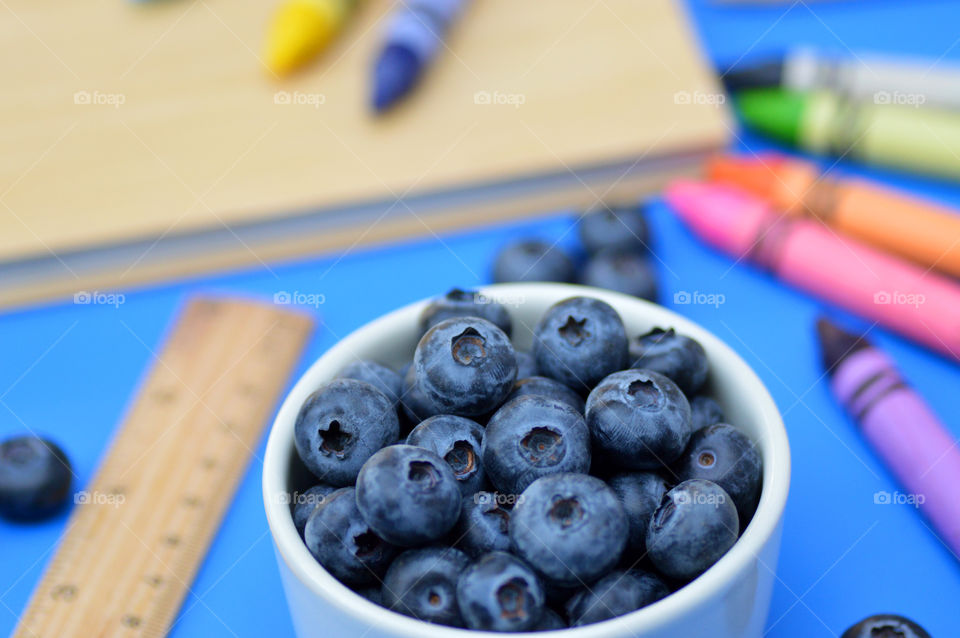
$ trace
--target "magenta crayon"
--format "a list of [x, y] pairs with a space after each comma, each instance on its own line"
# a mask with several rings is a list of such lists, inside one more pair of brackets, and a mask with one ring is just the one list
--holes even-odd
[[667, 188], [666, 197], [671, 206], [692, 230], [710, 244], [738, 259], [746, 259], [767, 268], [783, 280], [830, 302], [870, 319], [918, 342], [960, 360], [960, 283], [853, 240], [841, 237], [818, 221], [782, 215], [770, 208], [764, 200], [734, 186], [677, 180]]
[[[960, 448], [922, 397], [906, 384], [888, 356], [861, 337], [846, 332], [822, 318], [817, 324], [824, 364], [830, 374], [832, 391], [859, 424], [863, 435], [906, 490], [905, 500], [919, 507], [931, 523], [941, 541], [960, 559], [960, 499], [956, 493], [960, 484]], [[878, 502], [892, 501], [892, 497], [879, 493], [874, 499]]]

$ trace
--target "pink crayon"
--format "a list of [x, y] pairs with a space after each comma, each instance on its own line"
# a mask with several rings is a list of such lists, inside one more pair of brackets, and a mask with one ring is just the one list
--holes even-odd
[[[923, 399], [906, 385], [888, 356], [861, 338], [846, 332], [822, 318], [817, 325], [825, 367], [830, 373], [833, 392], [859, 423], [863, 434], [907, 491], [908, 502], [917, 505], [929, 519], [942, 541], [960, 561], [960, 501], [957, 497], [957, 487], [960, 483], [960, 448]], [[879, 493], [874, 499], [880, 502], [889, 500]]]
[[763, 200], [733, 186], [678, 180], [667, 188], [666, 199], [683, 220], [708, 243], [735, 257], [748, 259], [769, 269], [783, 280], [853, 312], [870, 319], [931, 348], [960, 360], [960, 286], [949, 279], [850, 239], [841, 238], [818, 221], [777, 215]]

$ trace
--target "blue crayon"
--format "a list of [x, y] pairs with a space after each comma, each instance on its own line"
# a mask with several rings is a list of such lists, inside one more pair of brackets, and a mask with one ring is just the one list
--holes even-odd
[[408, 0], [402, 2], [391, 17], [386, 30], [383, 47], [373, 69], [372, 105], [375, 111], [384, 112], [411, 91], [442, 46], [444, 38], [450, 26], [465, 4], [467, 0]]

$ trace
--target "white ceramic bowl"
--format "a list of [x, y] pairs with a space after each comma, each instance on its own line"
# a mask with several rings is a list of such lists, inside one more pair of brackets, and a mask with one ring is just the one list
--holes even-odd
[[[506, 304], [514, 321], [514, 342], [523, 349], [531, 346], [531, 329], [550, 305], [574, 295], [590, 295], [611, 304], [621, 315], [631, 337], [657, 326], [674, 328], [699, 340], [707, 353], [711, 368], [709, 392], [720, 402], [728, 419], [756, 442], [764, 463], [763, 491], [755, 516], [734, 547], [703, 575], [674, 594], [643, 609], [612, 620], [585, 627], [546, 634], [562, 638], [760, 638], [769, 611], [790, 474], [789, 446], [783, 423], [772, 398], [751, 368], [721, 340], [692, 322], [660, 306], [617, 293], [565, 284], [503, 284], [482, 289], [487, 296]], [[388, 611], [355, 594], [326, 572], [313, 558], [299, 537], [290, 513], [290, 493], [310, 486], [310, 479], [296, 455], [293, 442], [295, 418], [306, 397], [356, 358], [373, 359], [398, 367], [410, 359], [418, 337], [418, 318], [427, 300], [400, 309], [366, 325], [347, 336], [314, 363], [294, 387], [280, 409], [269, 438], [263, 468], [263, 491], [266, 513], [295, 630], [300, 638], [342, 637], [365, 638], [468, 638], [479, 633], [425, 623]]]

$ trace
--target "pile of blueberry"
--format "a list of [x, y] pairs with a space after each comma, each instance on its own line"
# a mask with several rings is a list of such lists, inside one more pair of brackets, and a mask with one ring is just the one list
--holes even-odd
[[580, 249], [568, 253], [557, 246], [538, 239], [522, 239], [508, 244], [501, 249], [494, 260], [492, 277], [495, 283], [544, 281], [575, 283], [612, 290], [652, 301], [656, 300], [658, 292], [656, 276], [648, 261], [650, 238], [642, 208], [638, 206], [627, 207], [601, 204], [598, 209], [584, 214], [576, 223]]
[[511, 343], [511, 317], [503, 307], [473, 292], [454, 291], [430, 304], [421, 317], [422, 336], [409, 363], [400, 373], [373, 361], [356, 361], [306, 399], [295, 424], [295, 445], [300, 458], [320, 483], [294, 499], [293, 518], [311, 553], [327, 571], [356, 592], [388, 609], [429, 622], [488, 631], [534, 631], [590, 624], [631, 612], [661, 599], [707, 570], [734, 545], [758, 505], [762, 475], [761, 459], [748, 437], [725, 421], [720, 405], [703, 393], [709, 372], [706, 354], [699, 342], [670, 330], [657, 329], [630, 339], [616, 310], [598, 299], [576, 296], [551, 306], [535, 328], [531, 352], [518, 351]]

